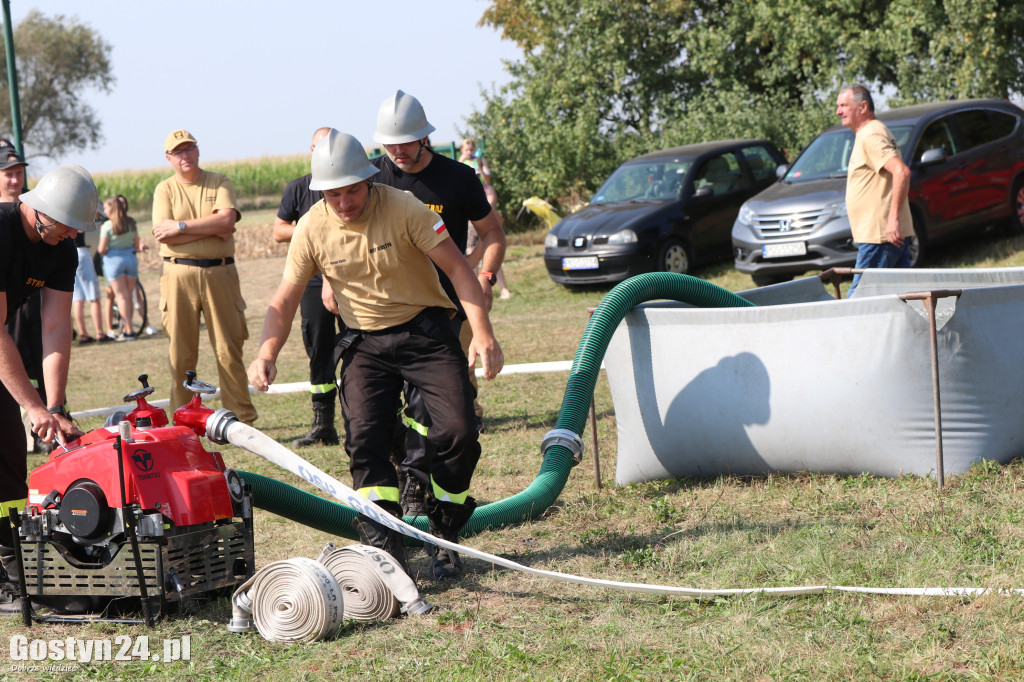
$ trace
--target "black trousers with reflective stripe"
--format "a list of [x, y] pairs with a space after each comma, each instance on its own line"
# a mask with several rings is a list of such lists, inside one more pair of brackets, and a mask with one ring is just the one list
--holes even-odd
[[[428, 437], [424, 436], [414, 428], [407, 427], [405, 433], [405, 451], [401, 468], [411, 475], [416, 477], [428, 484], [431, 468], [431, 462], [434, 456], [434, 449]], [[416, 387], [406, 383], [404, 388], [405, 402], [404, 413], [406, 417], [416, 422], [422, 427], [429, 429], [431, 424], [429, 412]], [[462, 328], [463, 320], [457, 316], [450, 321], [453, 334], [458, 338]], [[472, 388], [471, 394], [475, 401], [476, 389]]]
[[309, 359], [310, 382], [314, 387], [329, 384], [334, 385], [336, 378], [336, 366], [333, 356], [338, 333], [346, 331], [340, 318], [326, 309], [321, 298], [322, 276], [317, 275], [310, 279], [300, 301], [301, 329], [303, 342]]
[[466, 359], [454, 334], [445, 311], [430, 309], [428, 330], [413, 322], [381, 332], [364, 333], [362, 340], [344, 353], [341, 374], [341, 400], [346, 432], [345, 446], [350, 458], [350, 467], [355, 489], [378, 486], [397, 487], [397, 475], [390, 454], [395, 421], [395, 409], [405, 382], [417, 389], [430, 417], [429, 439], [435, 450], [429, 473], [440, 487], [453, 494], [467, 491], [481, 451], [473, 412], [473, 392], [466, 369]]

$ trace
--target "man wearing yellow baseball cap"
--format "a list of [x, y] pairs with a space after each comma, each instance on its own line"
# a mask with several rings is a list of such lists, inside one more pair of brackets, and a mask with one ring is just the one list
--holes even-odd
[[195, 369], [198, 364], [200, 317], [205, 321], [215, 354], [223, 404], [245, 423], [251, 423], [258, 417], [249, 394], [242, 350], [248, 333], [238, 275], [234, 262], [234, 234], [240, 215], [232, 183], [225, 175], [202, 170], [199, 165], [199, 150], [196, 138], [186, 129], [176, 129], [167, 135], [164, 145], [165, 158], [176, 173], [155, 187], [153, 202], [153, 235], [159, 243], [163, 266], [161, 281], [162, 322], [170, 340], [169, 359], [171, 374], [171, 408], [175, 409], [190, 400], [190, 392], [183, 386], [186, 371]]

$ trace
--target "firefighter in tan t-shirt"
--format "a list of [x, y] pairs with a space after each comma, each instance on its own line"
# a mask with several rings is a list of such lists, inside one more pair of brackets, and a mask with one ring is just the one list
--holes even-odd
[[[389, 455], [394, 416], [404, 380], [421, 389], [432, 421], [430, 436], [437, 448], [426, 505], [431, 533], [454, 542], [476, 506], [468, 488], [480, 453], [471, 389], [466, 369], [481, 357], [485, 379], [492, 379], [502, 368], [503, 356], [488, 319], [482, 290], [465, 258], [450, 238], [441, 218], [408, 193], [371, 182], [377, 171], [356, 139], [333, 129], [313, 150], [311, 187], [324, 195], [299, 222], [293, 235], [282, 280], [269, 305], [257, 358], [249, 365], [249, 379], [258, 390], [266, 390], [276, 376], [276, 360], [287, 337], [307, 280], [316, 272], [322, 272], [334, 298], [324, 302], [337, 310], [350, 331], [342, 341], [341, 400], [354, 489], [401, 518], [397, 473]], [[389, 551], [403, 567], [407, 567], [403, 536], [361, 514], [352, 522], [364, 543]], [[433, 262], [452, 280], [474, 333], [467, 359], [448, 321], [456, 309], [441, 287]], [[434, 556], [431, 572], [436, 579], [459, 577], [463, 570], [458, 553], [441, 548]]]

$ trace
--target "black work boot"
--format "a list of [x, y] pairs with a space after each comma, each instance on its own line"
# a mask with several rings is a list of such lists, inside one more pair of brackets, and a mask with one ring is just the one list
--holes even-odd
[[[467, 497], [464, 504], [436, 500], [432, 495], [427, 497], [425, 503], [429, 524], [429, 533], [450, 542], [459, 543], [459, 531], [469, 520], [476, 506], [475, 498]], [[463, 574], [463, 564], [458, 552], [432, 545], [424, 547], [433, 558], [432, 575], [435, 580], [456, 579]]]
[[426, 515], [425, 501], [427, 485], [418, 477], [410, 473], [400, 470], [400, 502], [404, 516], [418, 517]]
[[20, 577], [14, 547], [0, 545], [0, 584], [0, 614], [22, 614], [19, 579]]
[[[362, 543], [382, 550], [390, 554], [406, 573], [410, 575], [406, 553], [404, 535], [388, 528], [364, 515], [359, 514], [352, 521], [352, 526], [356, 531]], [[401, 508], [398, 503], [387, 501], [376, 501], [377, 505], [383, 508], [390, 514], [401, 519]]]
[[339, 436], [335, 426], [335, 400], [336, 390], [329, 393], [314, 395], [312, 404], [313, 410], [313, 419], [311, 430], [305, 435], [292, 442], [292, 447], [297, 449], [317, 444], [330, 445], [339, 445]]

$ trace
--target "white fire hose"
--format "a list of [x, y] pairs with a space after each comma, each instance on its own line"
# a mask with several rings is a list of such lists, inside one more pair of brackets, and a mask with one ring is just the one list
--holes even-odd
[[424, 614], [433, 608], [419, 593], [413, 581], [386, 551], [364, 545], [352, 545], [340, 548], [329, 542], [316, 560], [296, 558], [274, 562], [264, 567], [237, 589], [232, 598], [232, 617], [226, 629], [235, 633], [249, 632], [254, 624], [260, 634], [267, 640], [288, 643], [309, 642], [334, 637], [345, 618], [362, 621], [383, 620], [395, 617], [400, 613]]
[[389, 553], [374, 547], [358, 544], [339, 548], [328, 542], [317, 560], [328, 568], [338, 581], [344, 596], [344, 617], [362, 621], [382, 620], [395, 617], [401, 612], [417, 615], [429, 612], [433, 607], [420, 594], [413, 580], [402, 569]]
[[233, 615], [227, 630], [238, 633], [247, 631], [252, 627], [248, 615], [252, 615], [258, 630], [265, 639], [287, 643], [316, 641], [334, 636], [343, 622], [343, 595], [336, 578], [326, 566], [310, 559], [300, 557], [271, 563], [239, 587], [232, 599]]
[[867, 594], [922, 596], [971, 596], [987, 594], [1006, 594], [1024, 596], [1024, 588], [952, 587], [880, 588], [818, 585], [806, 586], [717, 589], [703, 589], [603, 580], [532, 568], [504, 558], [432, 536], [396, 518], [352, 489], [303, 459], [276, 441], [253, 428], [238, 421], [233, 414], [225, 410], [218, 410], [207, 422], [207, 434], [217, 443], [230, 443], [264, 458], [301, 477], [360, 513], [387, 527], [426, 543], [430, 543], [504, 567], [541, 577], [567, 582], [635, 592], [699, 599], [710, 599], [715, 597], [760, 594], [792, 596], [818, 594], [829, 592], [851, 592]]

